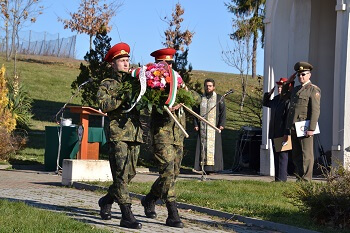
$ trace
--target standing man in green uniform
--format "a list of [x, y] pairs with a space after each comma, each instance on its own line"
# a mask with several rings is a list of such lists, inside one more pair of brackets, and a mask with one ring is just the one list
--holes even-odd
[[[153, 140], [154, 156], [158, 163], [159, 177], [153, 184], [149, 193], [141, 200], [141, 204], [144, 206], [145, 214], [148, 218], [156, 218], [155, 206], [156, 200], [161, 199], [164, 203], [165, 201], [168, 212], [168, 217], [165, 224], [172, 227], [182, 228], [184, 226], [179, 216], [176, 203], [175, 184], [176, 179], [180, 172], [180, 168], [183, 155], [183, 148], [184, 134], [176, 124], [175, 121], [164, 111], [162, 115], [157, 111], [153, 109], [151, 119], [151, 127], [153, 130]], [[155, 57], [156, 62], [164, 61], [167, 62], [170, 68], [172, 67], [173, 57], [176, 51], [175, 49], [169, 48], [164, 48], [151, 53], [151, 56]], [[185, 129], [186, 123], [185, 114], [183, 108], [178, 105], [169, 109], [176, 114], [174, 116]]]
[[[286, 131], [284, 138], [286, 142], [287, 135], [291, 135], [292, 143], [292, 155], [293, 161], [296, 167], [296, 172], [298, 180], [311, 181], [313, 172], [314, 158], [313, 137], [320, 113], [320, 105], [321, 91], [319, 87], [311, 83], [310, 79], [313, 66], [306, 62], [297, 62], [294, 67], [300, 84], [294, 88], [291, 95], [290, 106], [287, 118]], [[296, 133], [295, 122], [304, 121], [309, 119], [310, 123], [305, 136], [301, 137], [297, 137]], [[293, 76], [285, 83], [288, 84], [294, 80], [296, 76]], [[284, 88], [288, 88], [289, 85], [284, 85]]]
[[110, 139], [109, 146], [109, 160], [113, 179], [113, 183], [108, 190], [108, 194], [102, 197], [98, 203], [101, 209], [100, 212], [102, 219], [107, 220], [111, 219], [111, 208], [114, 201], [118, 203], [122, 213], [122, 217], [120, 222], [120, 226], [128, 228], [141, 229], [142, 225], [135, 218], [131, 210], [131, 199], [129, 195], [128, 185], [131, 180], [136, 174], [136, 166], [140, 150], [140, 144], [144, 142], [142, 137], [143, 131], [141, 127], [140, 114], [134, 107], [130, 112], [125, 111], [129, 109], [138, 91], [123, 90], [123, 83], [126, 81], [131, 82], [133, 90], [139, 86], [137, 79], [131, 77], [129, 70], [129, 57], [130, 47], [125, 43], [118, 43], [109, 50], [104, 60], [110, 62], [112, 67], [115, 72], [113, 77], [102, 81], [97, 94], [100, 109], [104, 112], [108, 114], [110, 121], [109, 132], [108, 134]]

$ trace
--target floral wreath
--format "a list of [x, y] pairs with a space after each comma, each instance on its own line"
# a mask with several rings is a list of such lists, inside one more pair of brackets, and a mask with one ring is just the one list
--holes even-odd
[[[171, 107], [176, 103], [183, 103], [187, 106], [191, 107], [196, 104], [195, 100], [193, 99], [192, 94], [184, 89], [186, 87], [182, 78], [177, 72], [169, 67], [167, 63], [163, 62], [157, 63], [149, 63], [145, 66], [134, 69], [131, 73], [133, 77], [137, 77], [140, 81], [145, 78], [146, 86], [146, 90], [142, 96], [138, 108], [147, 106], [151, 110], [152, 107], [155, 106], [158, 112], [163, 113], [164, 106], [167, 105]], [[142, 77], [143, 71], [144, 69], [144, 77]]]

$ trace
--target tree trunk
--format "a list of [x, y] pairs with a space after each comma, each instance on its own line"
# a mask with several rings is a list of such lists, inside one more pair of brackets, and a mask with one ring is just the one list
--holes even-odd
[[254, 32], [253, 41], [253, 47], [252, 64], [252, 77], [253, 79], [256, 78], [257, 74], [256, 76], [256, 71], [257, 55], [257, 47], [258, 39], [258, 35], [257, 31]]
[[[6, 60], [9, 61], [10, 59], [9, 42], [9, 19], [7, 18], [5, 18], [5, 28], [6, 36], [5, 34], [6, 52]], [[6, 1], [5, 4], [6, 4], [5, 9], [7, 11], [3, 13], [8, 13], [9, 5], [9, 1]]]
[[17, 74], [17, 61], [16, 63], [17, 59], [17, 50], [15, 50], [14, 55], [14, 78]]
[[246, 98], [246, 92], [242, 92], [240, 106], [240, 111], [243, 111], [245, 98]]
[[6, 23], [5, 32], [6, 30], [5, 40], [6, 46], [5, 44], [6, 48], [6, 60], [9, 61], [10, 59], [9, 43], [9, 35], [8, 24], [8, 20], [6, 20], [6, 21], [5, 25]]
[[13, 57], [11, 56], [15, 53], [16, 47], [16, 33], [15, 35], [16, 28], [14, 25], [12, 28], [11, 43], [11, 48], [10, 52], [9, 57]]
[[[257, 53], [258, 35], [258, 29], [256, 24], [253, 30], [253, 48], [252, 65], [252, 77], [253, 79], [256, 78], [256, 69], [257, 57]], [[253, 18], [255, 19], [254, 22], [257, 22], [257, 20], [255, 20], [259, 18], [259, 8], [260, 4], [256, 4], [256, 10], [255, 10]]]
[[92, 49], [92, 41], [93, 43], [92, 37], [94, 36], [90, 35], [90, 52]]
[[14, 52], [14, 76], [18, 75], [17, 74], [17, 52], [19, 51], [17, 51], [19, 47], [19, 42], [18, 29], [18, 25], [16, 28], [16, 36], [15, 34], [16, 42], [15, 40], [16, 44]]
[[242, 72], [241, 74], [241, 83], [242, 91], [240, 105], [240, 110], [243, 111], [244, 103], [247, 93], [246, 94], [247, 79], [246, 81], [247, 76], [245, 76]]

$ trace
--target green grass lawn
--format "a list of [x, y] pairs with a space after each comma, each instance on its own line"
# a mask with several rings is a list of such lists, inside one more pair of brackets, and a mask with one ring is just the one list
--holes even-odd
[[60, 232], [65, 233], [63, 232], [71, 233], [69, 232], [84, 233], [106, 233], [111, 231], [99, 229], [91, 225], [75, 220], [68, 216], [64, 214], [36, 208], [29, 206], [22, 202], [12, 202], [5, 200], [0, 200], [0, 232]]

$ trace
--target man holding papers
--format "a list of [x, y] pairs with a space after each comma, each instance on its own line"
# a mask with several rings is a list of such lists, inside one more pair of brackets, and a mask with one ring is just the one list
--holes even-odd
[[[286, 142], [288, 135], [291, 135], [292, 143], [292, 153], [293, 161], [296, 167], [296, 172], [298, 180], [311, 181], [312, 179], [312, 175], [314, 162], [313, 143], [313, 137], [317, 124], [320, 113], [320, 104], [321, 92], [320, 88], [310, 82], [312, 65], [306, 62], [297, 62], [294, 67], [295, 71], [297, 72], [296, 76], [292, 75], [286, 83], [293, 82], [297, 75], [300, 84], [294, 88], [291, 95], [289, 112], [287, 118], [286, 130], [284, 138]], [[306, 132], [305, 136], [299, 137], [297, 136], [295, 123], [297, 122], [309, 120], [309, 126]], [[287, 87], [283, 87], [284, 90]]]

